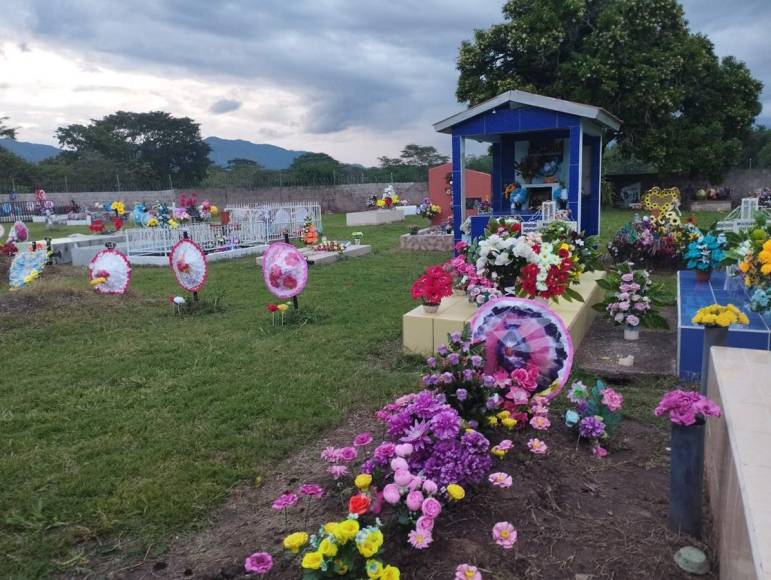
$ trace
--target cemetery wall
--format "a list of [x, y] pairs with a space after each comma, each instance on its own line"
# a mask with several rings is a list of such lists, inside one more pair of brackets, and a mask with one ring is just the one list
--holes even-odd
[[[96, 192], [47, 192], [47, 197], [57, 204], [68, 204], [72, 200], [82, 207], [90, 207], [99, 202], [105, 202], [121, 199], [130, 207], [135, 203], [141, 201], [148, 203], [158, 200], [170, 202], [177, 198], [180, 193], [196, 193], [200, 202], [205, 198], [222, 208], [231, 203], [319, 201], [324, 212], [340, 213], [366, 210], [367, 200], [370, 196], [382, 194], [384, 184], [355, 184], [320, 186], [265, 187], [250, 189], [233, 189], [223, 188], [152, 191]], [[407, 182], [393, 184], [398, 195], [414, 204], [419, 204], [428, 193], [427, 182]], [[18, 194], [18, 201], [34, 200], [34, 194]]]

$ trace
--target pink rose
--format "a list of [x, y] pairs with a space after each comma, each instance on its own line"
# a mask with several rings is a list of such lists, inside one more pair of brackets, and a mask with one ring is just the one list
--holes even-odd
[[406, 460], [401, 457], [397, 457], [392, 459], [390, 463], [391, 468], [395, 471], [404, 470], [408, 470], [409, 468], [408, 464], [407, 464]]
[[416, 529], [423, 531], [430, 532], [433, 530], [435, 521], [434, 519], [424, 515], [418, 518], [416, 522]]
[[398, 504], [401, 498], [401, 494], [399, 489], [397, 485], [393, 484], [387, 484], [383, 489], [383, 497], [385, 501], [392, 505]]
[[410, 511], [418, 511], [421, 507], [424, 500], [423, 494], [419, 491], [412, 491], [408, 493], [406, 500], [406, 505]]
[[399, 444], [395, 446], [395, 451], [397, 455], [402, 458], [407, 457], [412, 454], [413, 450], [413, 445], [409, 443], [405, 443], [403, 444]]
[[358, 453], [356, 447], [346, 447], [337, 450], [337, 454], [342, 461], [347, 463], [352, 461], [356, 458]]
[[602, 392], [602, 402], [608, 409], [612, 411], [616, 411], [622, 407], [623, 403], [623, 396], [618, 393], [610, 388], [605, 388]]
[[412, 480], [408, 486], [410, 491], [413, 491], [421, 489], [423, 481], [423, 478], [419, 476], [414, 476]]
[[436, 494], [438, 490], [438, 485], [432, 480], [428, 479], [423, 482], [422, 488], [424, 492], [430, 495]]
[[439, 501], [434, 498], [429, 497], [423, 501], [421, 508], [423, 515], [430, 518], [434, 519], [439, 516], [442, 510], [442, 507]]
[[394, 477], [394, 483], [400, 487], [407, 487], [413, 479], [413, 475], [405, 469], [400, 469], [395, 472]]

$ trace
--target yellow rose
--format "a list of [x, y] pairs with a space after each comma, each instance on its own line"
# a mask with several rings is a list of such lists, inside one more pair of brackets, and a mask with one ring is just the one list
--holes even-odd
[[465, 496], [465, 491], [459, 484], [452, 483], [447, 486], [447, 491], [448, 495], [452, 500], [457, 501], [462, 500]]
[[750, 268], [750, 263], [746, 261], [741, 261], [738, 266], [739, 270], [743, 273], [746, 273]]
[[357, 475], [354, 481], [355, 486], [362, 491], [366, 490], [370, 487], [372, 480], [372, 474], [363, 473], [358, 475]]
[[398, 568], [390, 565], [384, 568], [383, 572], [380, 577], [380, 580], [400, 580], [400, 572]]
[[758, 255], [758, 260], [763, 264], [765, 264], [771, 262], [771, 251], [762, 250]]
[[763, 275], [767, 275], [771, 274], [771, 263], [766, 263], [761, 266], [761, 272]]
[[323, 556], [318, 550], [313, 552], [309, 552], [304, 555], [302, 560], [301, 565], [304, 569], [315, 570], [319, 569], [323, 561]]
[[340, 544], [344, 544], [355, 537], [359, 530], [359, 525], [358, 521], [349, 519], [342, 522], [337, 525], [333, 534], [336, 541]]
[[333, 557], [338, 553], [338, 548], [336, 544], [328, 539], [329, 538], [324, 538], [319, 545], [318, 551], [325, 557]]
[[377, 553], [379, 547], [373, 542], [368, 539], [368, 540], [362, 543], [357, 543], [357, 547], [361, 555], [366, 558], [370, 558]]
[[771, 239], [770, 239], [766, 241], [765, 241], [762, 247], [762, 250], [765, 251], [771, 252]]
[[308, 540], [308, 534], [304, 532], [296, 532], [289, 535], [284, 539], [283, 544], [286, 549], [291, 551], [296, 554], [302, 546], [306, 544]]
[[335, 530], [338, 524], [335, 522], [329, 522], [325, 524], [324, 524], [323, 528], [326, 533], [334, 536], [335, 532]]

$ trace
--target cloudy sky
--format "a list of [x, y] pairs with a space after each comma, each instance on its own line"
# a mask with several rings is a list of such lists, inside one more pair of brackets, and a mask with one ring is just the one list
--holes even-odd
[[[447, 152], [449, 138], [434, 133], [431, 124], [460, 109], [454, 98], [457, 48], [476, 29], [500, 21], [501, 0], [65, 0], [4, 0], [0, 21], [0, 115], [9, 115], [20, 140], [56, 144], [53, 133], [58, 126], [100, 117], [120, 109], [133, 111], [164, 110], [199, 120], [204, 135], [271, 143], [289, 148], [328, 152], [342, 161], [374, 164], [378, 155], [396, 156], [405, 143], [433, 144]], [[708, 34], [720, 56], [732, 54], [748, 63], [755, 76], [765, 83], [763, 121], [771, 122], [771, 0], [682, 0], [693, 29]]]

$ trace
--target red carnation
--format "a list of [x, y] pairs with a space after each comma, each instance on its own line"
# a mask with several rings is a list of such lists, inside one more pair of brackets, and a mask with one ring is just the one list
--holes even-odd
[[268, 312], [269, 312], [273, 313], [278, 311], [278, 306], [275, 304], [268, 304], [266, 308]]

